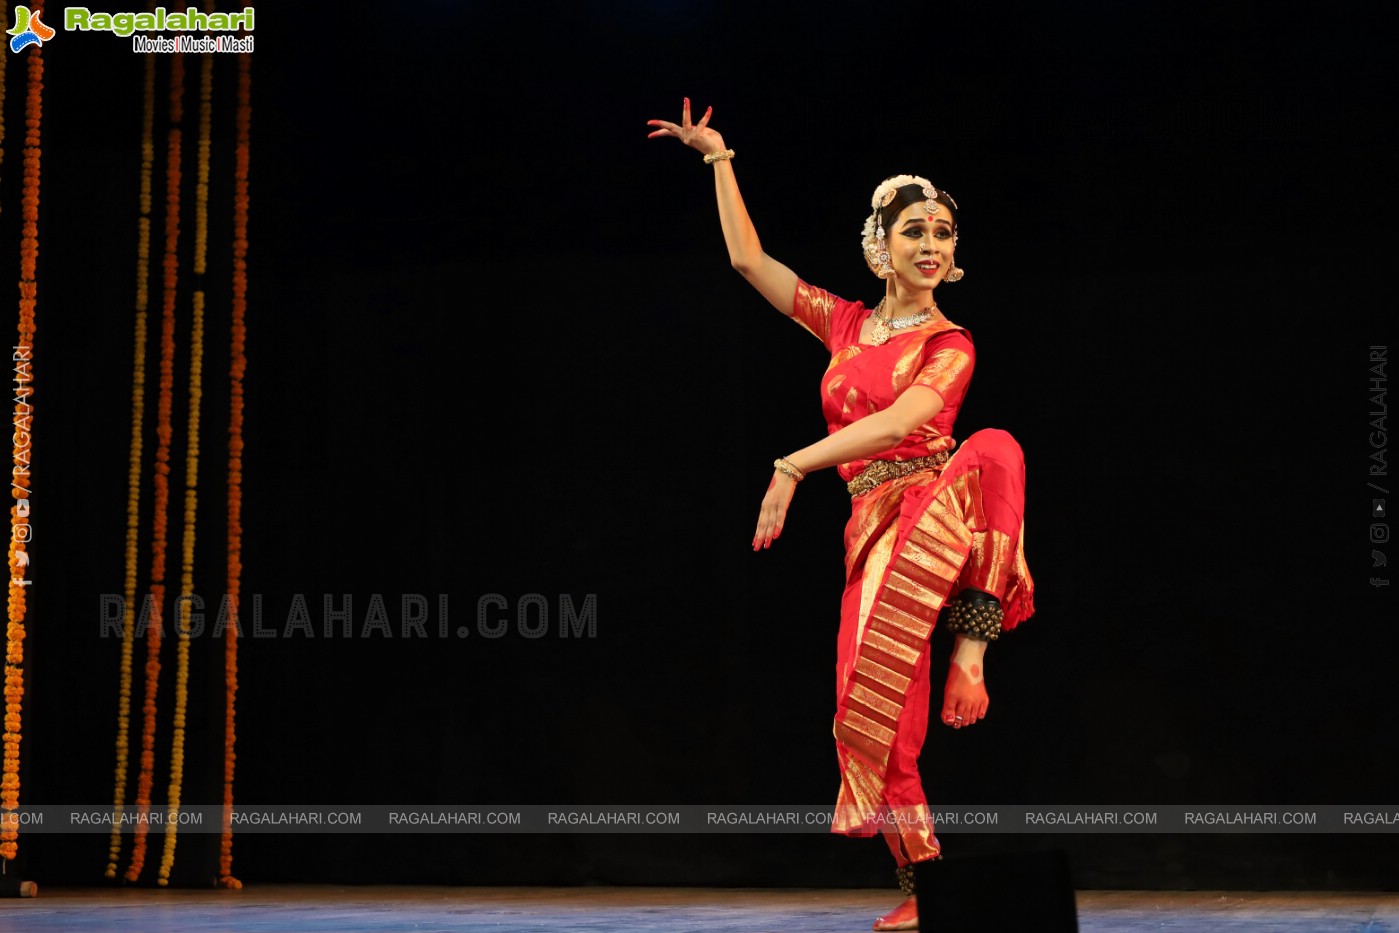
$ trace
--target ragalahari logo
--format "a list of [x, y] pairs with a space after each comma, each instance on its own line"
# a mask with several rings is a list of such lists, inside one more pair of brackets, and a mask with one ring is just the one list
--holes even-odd
[[14, 37], [10, 40], [11, 51], [17, 53], [29, 45], [34, 44], [42, 46], [43, 42], [50, 40], [56, 35], [56, 31], [43, 23], [41, 19], [41, 11], [31, 12], [27, 6], [15, 6], [15, 25], [10, 28], [7, 33]]

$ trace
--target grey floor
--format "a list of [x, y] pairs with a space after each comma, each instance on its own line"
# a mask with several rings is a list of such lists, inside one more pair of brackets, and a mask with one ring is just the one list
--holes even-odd
[[[241, 891], [77, 888], [42, 888], [36, 897], [0, 899], [0, 932], [13, 933], [64, 931], [129, 931], [133, 933], [279, 931], [378, 933], [385, 931], [496, 933], [658, 933], [662, 931], [721, 931], [725, 933], [861, 933], [898, 899], [887, 890], [774, 890], [669, 888], [496, 888], [385, 886], [297, 886], [249, 886]], [[1195, 933], [1399, 933], [1399, 893], [1080, 891], [1077, 896], [1081, 933], [1176, 931]]]

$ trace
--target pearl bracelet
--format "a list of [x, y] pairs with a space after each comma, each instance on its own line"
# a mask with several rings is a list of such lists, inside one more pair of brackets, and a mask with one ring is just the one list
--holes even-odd
[[712, 164], [717, 161], [728, 160], [732, 159], [735, 154], [734, 150], [730, 148], [725, 150], [704, 155], [703, 160], [705, 164]]

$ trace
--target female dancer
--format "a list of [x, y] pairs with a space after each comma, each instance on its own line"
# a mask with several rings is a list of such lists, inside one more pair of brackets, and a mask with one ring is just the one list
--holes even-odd
[[651, 119], [651, 137], [676, 137], [713, 165], [720, 221], [733, 267], [778, 309], [820, 339], [832, 355], [821, 389], [829, 436], [776, 460], [752, 542], [756, 552], [778, 539], [797, 484], [812, 471], [835, 466], [852, 495], [852, 515], [845, 529], [846, 571], [838, 646], [835, 734], [841, 778], [833, 830], [853, 837], [882, 833], [894, 856], [905, 901], [873, 925], [875, 930], [917, 929], [912, 863], [941, 857], [916, 764], [928, 726], [930, 633], [936, 620], [955, 632], [940, 717], [952, 729], [973, 725], [988, 712], [983, 660], [986, 644], [1033, 614], [1033, 583], [1023, 555], [1024, 464], [1019, 444], [1004, 430], [979, 430], [958, 446], [951, 433], [975, 363], [969, 332], [946, 319], [933, 297], [937, 285], [963, 277], [954, 260], [958, 208], [952, 198], [919, 176], [895, 175], [876, 187], [863, 233], [864, 256], [872, 272], [885, 282], [885, 294], [872, 310], [808, 284], [764, 252], [738, 190], [732, 164], [734, 153], [708, 123], [712, 107], [694, 124], [686, 98], [680, 124]]

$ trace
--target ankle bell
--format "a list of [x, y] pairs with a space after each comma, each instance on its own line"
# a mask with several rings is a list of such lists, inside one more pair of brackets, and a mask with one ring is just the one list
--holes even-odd
[[896, 872], [897, 879], [901, 891], [905, 897], [911, 897], [915, 895], [915, 891], [914, 868], [912, 864], [897, 867]]
[[940, 618], [942, 624], [955, 634], [962, 634], [974, 639], [986, 641], [997, 640], [1002, 632], [1003, 611], [998, 599], [990, 594], [975, 589], [965, 589], [944, 605]]

